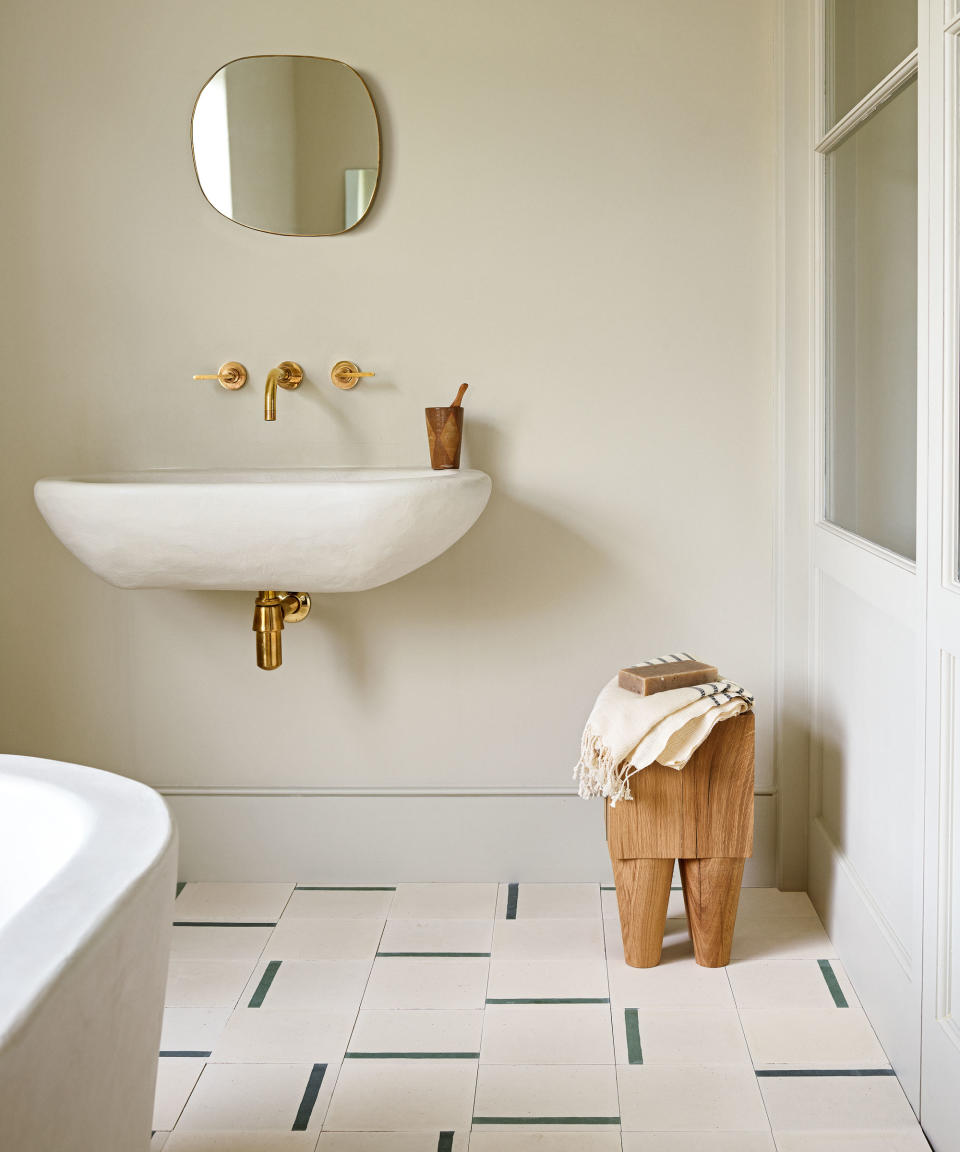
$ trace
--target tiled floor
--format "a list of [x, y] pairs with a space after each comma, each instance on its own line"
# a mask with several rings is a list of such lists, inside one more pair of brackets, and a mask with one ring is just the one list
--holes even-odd
[[662, 964], [653, 970], [631, 969], [623, 962], [614, 891], [591, 884], [411, 884], [388, 887], [187, 883], [177, 898], [152, 1148], [172, 1152], [649, 1152], [920, 1152], [929, 1147], [806, 895], [744, 889], [731, 964], [728, 969], [702, 969], [694, 963], [679, 892], [672, 893]]

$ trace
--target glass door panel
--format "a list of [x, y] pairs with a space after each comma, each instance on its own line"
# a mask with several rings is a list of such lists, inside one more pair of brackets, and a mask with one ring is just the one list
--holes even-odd
[[826, 7], [827, 59], [826, 128], [830, 128], [908, 56], [917, 48], [918, 13], [916, 0], [828, 0]]
[[825, 158], [826, 284], [826, 518], [839, 526], [913, 560], [916, 554], [917, 244], [917, 86], [915, 78], [849, 134]]

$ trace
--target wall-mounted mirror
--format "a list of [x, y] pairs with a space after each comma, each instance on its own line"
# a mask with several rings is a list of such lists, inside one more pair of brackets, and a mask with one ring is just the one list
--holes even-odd
[[245, 57], [231, 61], [213, 75], [197, 97], [192, 120], [192, 140], [195, 171], [205, 197], [219, 212], [238, 223], [262, 231], [291, 235], [317, 236], [341, 233], [357, 225], [369, 209], [379, 182], [380, 136], [378, 116], [370, 93], [357, 71], [337, 60], [305, 56], [277, 55]]

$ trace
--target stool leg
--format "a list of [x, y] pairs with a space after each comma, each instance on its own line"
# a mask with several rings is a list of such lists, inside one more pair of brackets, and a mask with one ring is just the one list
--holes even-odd
[[708, 967], [722, 967], [729, 963], [743, 871], [745, 862], [743, 858], [714, 857], [698, 859], [681, 859], [679, 863], [686, 910], [697, 964]]
[[643, 968], [656, 966], [660, 961], [674, 860], [653, 858], [613, 860], [613, 865], [623, 942], [625, 960], [628, 965]]

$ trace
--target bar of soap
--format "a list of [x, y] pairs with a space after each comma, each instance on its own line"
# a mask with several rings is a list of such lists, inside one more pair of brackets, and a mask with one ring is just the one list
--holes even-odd
[[678, 688], [691, 687], [718, 680], [718, 668], [691, 659], [664, 664], [628, 667], [619, 671], [618, 682], [620, 687], [642, 695], [650, 695]]

